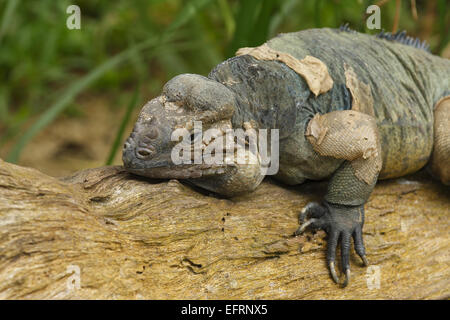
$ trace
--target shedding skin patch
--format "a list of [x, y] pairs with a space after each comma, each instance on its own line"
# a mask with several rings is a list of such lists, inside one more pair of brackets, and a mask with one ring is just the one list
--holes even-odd
[[373, 99], [371, 90], [370, 85], [368, 85], [358, 79], [357, 76], [352, 68], [346, 64], [344, 64], [346, 82], [346, 86], [351, 93], [352, 97], [352, 110], [361, 112], [369, 115], [374, 117], [375, 115], [373, 105]]
[[295, 57], [287, 53], [271, 49], [266, 43], [260, 46], [252, 48], [248, 47], [241, 48], [236, 52], [236, 56], [245, 55], [250, 55], [259, 60], [273, 60], [282, 62], [304, 78], [308, 85], [310, 90], [317, 96], [330, 90], [333, 86], [333, 81], [330, 75], [329, 75], [327, 66], [319, 59], [309, 55], [301, 60], [296, 59]]
[[434, 143], [432, 155], [430, 160], [432, 173], [440, 179], [445, 185], [450, 185], [450, 167], [449, 163], [450, 159], [450, 96], [446, 96], [437, 102], [434, 111]]
[[315, 151], [323, 156], [327, 156], [350, 161], [355, 174], [358, 179], [368, 184], [372, 183], [381, 169], [382, 162], [381, 155], [381, 148], [375, 118], [360, 112], [351, 110], [329, 112], [323, 116], [317, 113], [309, 123], [305, 135]]

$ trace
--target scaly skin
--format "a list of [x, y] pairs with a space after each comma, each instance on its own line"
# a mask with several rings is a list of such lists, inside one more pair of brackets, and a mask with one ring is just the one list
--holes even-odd
[[[397, 177], [417, 171], [427, 163], [433, 144], [433, 108], [439, 99], [450, 94], [450, 61], [433, 55], [413, 47], [363, 34], [344, 32], [332, 29], [313, 29], [295, 33], [283, 34], [267, 42], [269, 46], [277, 50], [289, 53], [298, 59], [302, 59], [307, 55], [315, 56], [325, 63], [334, 82], [333, 90], [316, 97], [310, 93], [304, 101], [304, 81], [291, 70], [277, 62], [259, 61], [249, 56], [241, 56], [228, 60], [215, 68], [209, 76], [225, 84], [239, 95], [243, 101], [241, 108], [251, 112], [251, 117], [263, 120], [262, 128], [273, 124], [264, 119], [264, 113], [274, 105], [276, 109], [267, 117], [280, 120], [274, 126], [280, 128], [287, 127], [293, 131], [296, 125], [301, 130], [317, 111], [322, 114], [337, 110], [351, 109], [351, 96], [345, 85], [344, 64], [349, 64], [353, 68], [359, 79], [371, 87], [376, 118], [382, 141], [383, 167], [380, 175], [380, 179]], [[303, 148], [297, 148], [293, 146], [303, 139], [303, 131], [299, 130], [290, 134], [297, 143], [289, 143], [289, 150], [280, 151], [280, 162], [292, 163], [292, 159], [302, 159]], [[308, 175], [306, 178], [317, 178], [311, 175], [312, 171], [322, 179], [321, 169], [308, 167], [300, 171], [296, 162], [289, 170], [287, 180], [294, 184], [299, 182], [292, 179], [292, 171], [298, 171], [293, 175]], [[296, 99], [303, 107], [293, 120]], [[265, 79], [277, 71], [281, 73], [277, 78]], [[298, 152], [284, 161], [282, 155]], [[254, 79], [253, 74], [258, 67], [259, 79]], [[287, 96], [280, 97], [281, 93], [290, 90]], [[236, 125], [243, 120], [237, 118]], [[295, 87], [283, 90], [287, 86]], [[252, 90], [256, 86], [257, 93]], [[251, 99], [247, 105], [246, 99]]]
[[318, 154], [305, 135], [308, 125], [316, 113], [325, 115], [335, 111], [350, 110], [355, 101], [346, 85], [346, 72], [349, 66], [360, 82], [369, 87], [370, 95], [365, 100], [375, 120], [381, 146], [382, 167], [378, 177], [382, 179], [401, 176], [421, 169], [430, 158], [433, 146], [433, 108], [438, 100], [450, 94], [450, 62], [414, 47], [362, 34], [329, 29], [314, 29], [293, 33], [280, 35], [266, 43], [271, 49], [290, 54], [300, 61], [308, 55], [320, 59], [327, 67], [334, 84], [331, 90], [315, 97], [302, 77], [282, 62], [259, 60], [249, 55], [234, 57], [218, 65], [207, 78], [195, 75], [182, 75], [174, 78], [165, 85], [161, 96], [149, 102], [142, 110], [132, 134], [126, 143], [123, 154], [124, 165], [131, 172], [150, 177], [187, 179], [204, 188], [228, 196], [253, 190], [262, 180], [259, 163], [251, 165], [227, 164], [217, 167], [202, 165], [175, 166], [169, 157], [175, 142], [170, 142], [170, 134], [177, 128], [182, 127], [192, 131], [192, 121], [199, 120], [205, 124], [203, 130], [210, 128], [220, 129], [249, 127], [250, 122], [254, 128], [279, 129], [279, 171], [275, 177], [288, 184], [299, 184], [308, 179], [317, 180], [332, 178], [323, 204], [310, 204], [301, 212], [299, 234], [307, 227], [324, 228], [329, 235], [327, 256], [332, 277], [338, 283], [338, 278], [334, 269], [336, 245], [340, 239], [342, 247], [342, 269], [346, 276], [343, 285], [347, 285], [349, 278], [349, 257], [350, 238], [354, 239], [356, 251], [367, 265], [362, 237], [365, 203], [376, 182], [376, 175], [372, 182], [362, 181], [355, 176], [350, 160]]

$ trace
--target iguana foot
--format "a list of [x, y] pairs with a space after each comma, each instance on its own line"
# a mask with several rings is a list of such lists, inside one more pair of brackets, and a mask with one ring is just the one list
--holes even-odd
[[308, 203], [301, 212], [299, 216], [299, 221], [301, 225], [295, 233], [297, 235], [303, 233], [306, 228], [321, 229], [325, 230], [328, 235], [328, 241], [327, 260], [331, 275], [335, 282], [339, 284], [339, 279], [336, 273], [335, 266], [335, 261], [336, 249], [340, 238], [341, 245], [341, 258], [342, 270], [344, 274], [344, 279], [341, 283], [343, 287], [347, 286], [350, 279], [349, 255], [351, 242], [351, 237], [353, 237], [355, 249], [356, 253], [360, 256], [366, 267], [368, 263], [365, 253], [365, 249], [362, 236], [362, 229], [364, 222], [364, 206], [351, 206], [332, 204], [324, 201], [322, 205], [314, 202]]

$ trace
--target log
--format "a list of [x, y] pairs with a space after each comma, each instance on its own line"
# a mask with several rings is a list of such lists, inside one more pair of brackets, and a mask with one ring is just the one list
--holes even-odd
[[322, 231], [310, 232], [298, 237], [292, 236], [298, 225], [298, 213], [307, 202], [319, 200], [325, 192], [326, 182], [313, 182], [298, 186], [286, 186], [267, 178], [254, 193], [229, 199], [221, 198], [179, 181], [150, 180], [131, 175], [118, 165], [86, 170], [61, 179], [48, 176], [34, 169], [13, 165], [0, 160], [0, 298], [5, 299], [429, 299], [450, 298], [449, 189], [421, 173], [406, 178], [379, 182], [366, 206], [366, 221], [364, 235], [370, 267], [364, 268], [353, 251], [351, 258], [352, 280], [345, 290], [331, 281], [325, 262], [326, 234]]

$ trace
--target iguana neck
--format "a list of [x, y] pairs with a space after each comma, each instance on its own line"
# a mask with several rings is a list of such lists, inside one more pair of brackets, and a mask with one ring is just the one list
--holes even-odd
[[247, 55], [232, 58], [220, 64], [209, 74], [209, 78], [221, 83], [234, 92], [236, 99], [236, 106], [232, 121], [233, 126], [239, 127], [243, 122], [252, 120], [257, 122], [260, 128], [275, 129], [280, 129], [280, 138], [287, 136], [290, 132], [295, 130], [298, 112], [311, 94], [306, 82], [287, 66], [275, 61], [260, 61]]

